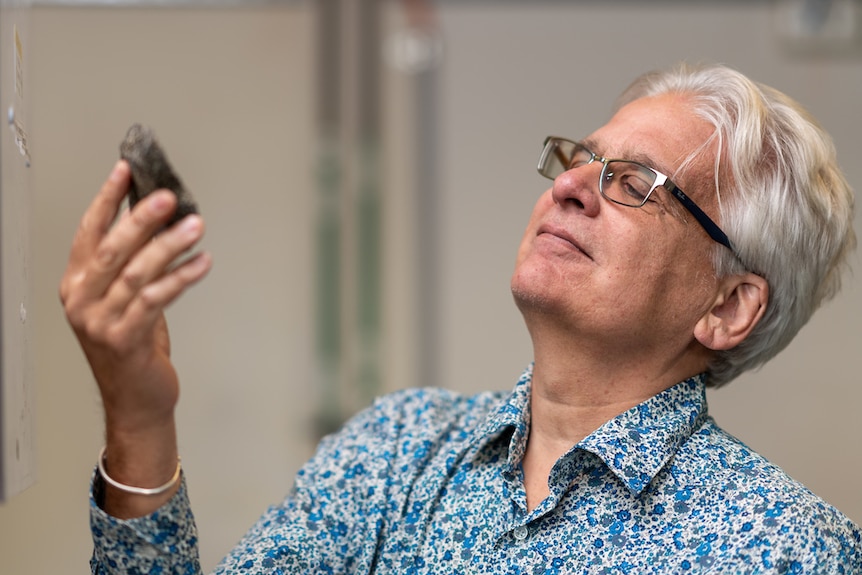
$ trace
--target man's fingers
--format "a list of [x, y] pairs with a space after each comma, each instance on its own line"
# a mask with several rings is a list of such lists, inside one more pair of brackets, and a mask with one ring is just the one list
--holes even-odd
[[80, 266], [82, 262], [87, 260], [95, 248], [108, 231], [119, 210], [122, 200], [128, 190], [130, 178], [130, 172], [128, 164], [124, 161], [118, 161], [111, 173], [89, 206], [82, 219], [73, 241], [69, 263], [70, 267]]
[[177, 259], [195, 245], [204, 234], [204, 222], [200, 216], [191, 215], [164, 231], [137, 252], [116, 277], [99, 304], [98, 317], [108, 322], [112, 345], [129, 353], [128, 344], [133, 344], [134, 338], [128, 335], [136, 333], [151, 333], [153, 327], [162, 317], [164, 308], [177, 298], [185, 289], [200, 280], [208, 272], [212, 261], [208, 254], [200, 254], [174, 266]]
[[122, 269], [108, 288], [105, 298], [106, 311], [117, 316], [122, 315], [127, 305], [152, 283], [162, 277], [177, 258], [195, 245], [202, 238], [204, 231], [203, 219], [196, 215], [189, 215], [177, 224], [166, 230], [138, 251], [135, 255]]
[[176, 197], [168, 191], [160, 191], [152, 194], [137, 204], [128, 217], [123, 217], [103, 238], [80, 271], [80, 283], [78, 287], [81, 296], [86, 299], [96, 299], [102, 297], [136, 253], [149, 243], [159, 229], [164, 225], [176, 207]]
[[142, 288], [135, 298], [130, 302], [122, 319], [123, 323], [136, 324], [156, 323], [162, 314], [163, 310], [187, 289], [202, 279], [210, 271], [212, 264], [211, 256], [203, 251]]
[[117, 214], [130, 182], [130, 170], [128, 164], [121, 160], [116, 163], [112, 171], [84, 214], [74, 237], [71, 248], [66, 270], [60, 284], [60, 299], [64, 304], [77, 293], [78, 286], [84, 281], [87, 267], [91, 260], [95, 251], [110, 229]]

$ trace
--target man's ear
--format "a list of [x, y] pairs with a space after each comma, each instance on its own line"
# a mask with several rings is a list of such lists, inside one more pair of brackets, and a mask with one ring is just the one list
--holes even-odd
[[717, 351], [731, 349], [743, 341], [764, 315], [769, 297], [769, 283], [762, 277], [752, 273], [724, 277], [720, 282], [712, 305], [695, 326], [694, 335], [699, 342], [709, 349]]

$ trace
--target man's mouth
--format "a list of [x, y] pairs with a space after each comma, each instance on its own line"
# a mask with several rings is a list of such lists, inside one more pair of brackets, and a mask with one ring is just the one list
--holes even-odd
[[589, 253], [585, 250], [580, 242], [576, 239], [564, 228], [549, 224], [545, 224], [538, 229], [537, 236], [548, 235], [568, 244], [572, 247], [571, 248], [578, 251], [590, 259], [592, 259]]

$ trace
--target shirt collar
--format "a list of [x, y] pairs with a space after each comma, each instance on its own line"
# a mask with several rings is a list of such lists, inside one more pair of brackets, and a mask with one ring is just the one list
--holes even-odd
[[[703, 374], [698, 374], [675, 385], [608, 421], [574, 447], [565, 457], [570, 457], [577, 449], [593, 453], [636, 495], [640, 494], [682, 445], [705, 420], [708, 410]], [[533, 369], [532, 363], [523, 373], [507, 401], [489, 416], [479, 436], [486, 441], [498, 436], [509, 428], [513, 430], [509, 445], [508, 464], [510, 472], [519, 466], [525, 452], [530, 422], [530, 391]]]
[[526, 440], [530, 424], [530, 392], [533, 369], [532, 362], [522, 374], [510, 396], [496, 409], [491, 412], [475, 438], [478, 448], [495, 439], [500, 437], [508, 430], [513, 430], [509, 443], [507, 471], [512, 471], [519, 466], [526, 448]]
[[599, 457], [618, 478], [636, 495], [640, 494], [683, 444], [706, 419], [708, 411], [703, 373], [677, 384], [610, 420], [584, 439], [575, 447], [592, 453]]

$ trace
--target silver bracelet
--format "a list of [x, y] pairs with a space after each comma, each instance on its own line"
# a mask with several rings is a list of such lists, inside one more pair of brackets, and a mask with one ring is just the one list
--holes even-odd
[[112, 478], [107, 474], [105, 466], [106, 445], [100, 451], [98, 462], [98, 469], [101, 476], [108, 484], [124, 492], [140, 495], [149, 496], [153, 496], [161, 494], [167, 491], [173, 487], [179, 479], [181, 474], [181, 461], [179, 455], [177, 459], [177, 466], [173, 475], [169, 481], [162, 485], [154, 488], [143, 488], [125, 485]]

